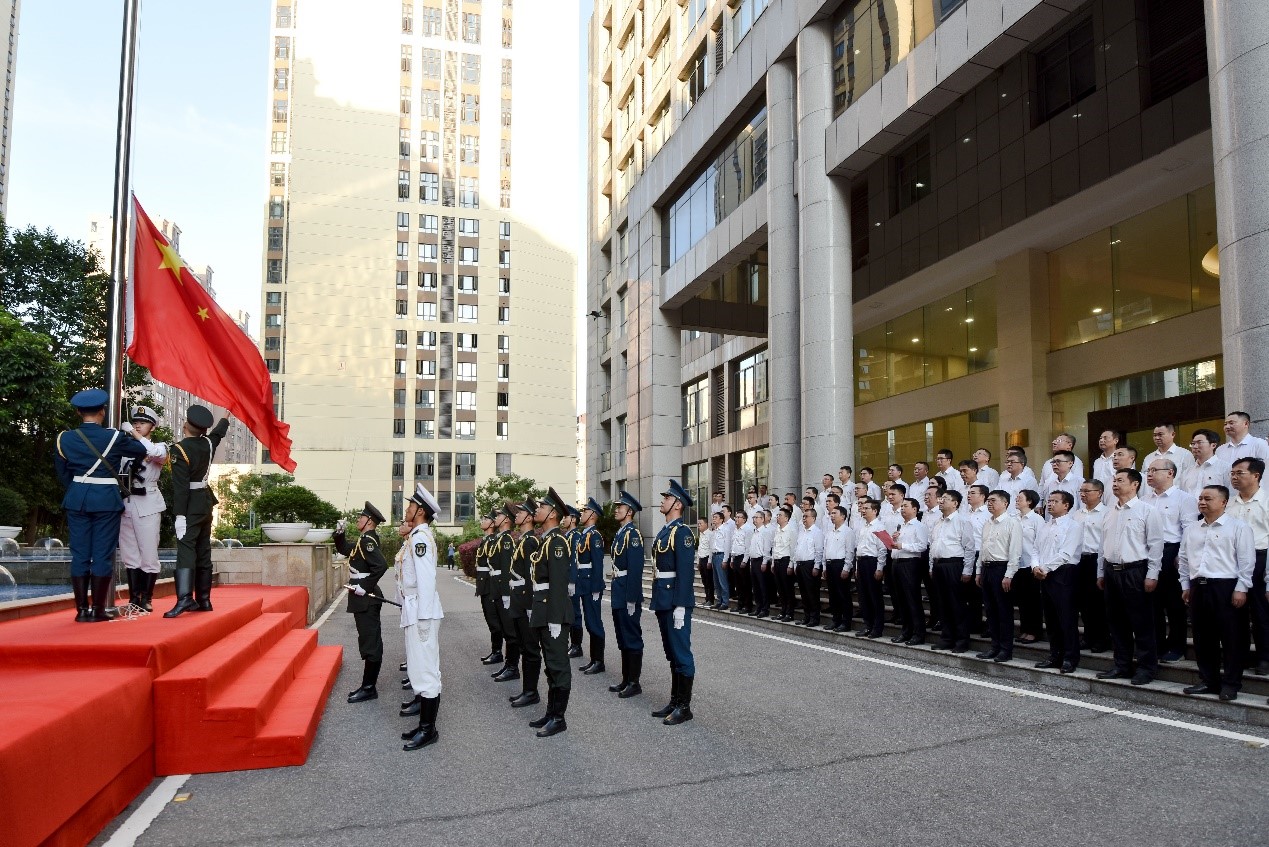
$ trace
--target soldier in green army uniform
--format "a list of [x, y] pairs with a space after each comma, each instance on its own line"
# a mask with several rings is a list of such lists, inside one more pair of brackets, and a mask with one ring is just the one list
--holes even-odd
[[538, 548], [530, 557], [532, 565], [531, 580], [532, 603], [530, 621], [546, 665], [548, 684], [548, 705], [544, 716], [530, 723], [538, 737], [549, 737], [566, 730], [565, 713], [571, 688], [571, 668], [568, 655], [568, 628], [573, 622], [573, 612], [568, 592], [572, 554], [571, 546], [558, 524], [569, 508], [553, 488], [548, 488], [548, 498], [538, 505], [535, 520], [544, 529]]
[[185, 437], [169, 450], [172, 473], [173, 507], [177, 541], [177, 559], [174, 573], [177, 603], [164, 617], [174, 618], [187, 611], [212, 611], [210, 596], [212, 583], [211, 538], [212, 507], [219, 502], [208, 484], [211, 463], [216, 449], [228, 431], [229, 421], [225, 417], [213, 428], [213, 417], [210, 410], [200, 405], [191, 405], [183, 429]]
[[388, 568], [375, 530], [386, 518], [367, 500], [356, 521], [359, 536], [352, 546], [346, 540], [347, 521], [341, 519], [337, 522], [332, 540], [337, 551], [348, 559], [349, 576], [347, 612], [353, 614], [358, 636], [359, 652], [364, 663], [361, 687], [348, 694], [349, 704], [378, 699], [376, 684], [382, 662], [383, 642], [380, 621], [382, 602], [375, 599], [383, 596], [378, 583]]
[[497, 664], [503, 662], [502, 645], [503, 641], [502, 630], [497, 610], [498, 600], [495, 596], [491, 586], [490, 565], [491, 554], [496, 542], [494, 533], [495, 513], [491, 511], [480, 518], [480, 527], [484, 535], [480, 540], [476, 549], [475, 595], [479, 597], [483, 615], [490, 633], [491, 652], [481, 658], [481, 663], [487, 665]]
[[511, 561], [514, 553], [515, 541], [511, 529], [516, 515], [515, 506], [508, 504], [494, 514], [494, 528], [496, 532], [489, 551], [490, 581], [490, 591], [494, 601], [501, 634], [505, 645], [503, 666], [491, 676], [498, 682], [519, 679], [520, 643], [517, 636], [510, 603], [510, 587]]
[[532, 605], [531, 570], [531, 556], [537, 552], [540, 539], [532, 532], [535, 513], [539, 510], [539, 504], [530, 497], [525, 502], [516, 506], [516, 526], [522, 533], [511, 558], [510, 585], [510, 609], [513, 623], [521, 651], [522, 665], [522, 693], [509, 698], [513, 707], [526, 707], [541, 702], [538, 686], [542, 664], [540, 646], [530, 624], [529, 616]]

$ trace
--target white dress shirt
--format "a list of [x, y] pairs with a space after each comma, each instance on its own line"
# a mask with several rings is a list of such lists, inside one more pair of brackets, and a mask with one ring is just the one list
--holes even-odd
[[1179, 552], [1178, 567], [1182, 589], [1188, 591], [1192, 580], [1200, 578], [1237, 579], [1236, 591], [1246, 592], [1250, 591], [1255, 561], [1254, 534], [1250, 526], [1242, 521], [1225, 514], [1210, 523], [1205, 520], [1196, 521], [1187, 531]]
[[1031, 565], [1042, 568], [1046, 573], [1051, 573], [1061, 567], [1079, 563], [1082, 534], [1081, 526], [1068, 514], [1053, 519], [1040, 528], [1036, 545], [1036, 558]]
[[791, 558], [796, 544], [798, 535], [797, 528], [791, 520], [783, 527], [775, 526], [773, 534], [771, 555], [773, 559]]
[[740, 556], [743, 557], [747, 554], [749, 543], [754, 530], [754, 525], [747, 521], [745, 523], [736, 527], [736, 531], [732, 539], [731, 549], [728, 553], [732, 557]]
[[1198, 507], [1196, 498], [1174, 484], [1167, 489], [1158, 493], [1149, 488], [1141, 499], [1152, 506], [1161, 516], [1165, 543], [1179, 543], [1186, 528], [1198, 519]]
[[[900, 525], [899, 530], [899, 539], [896, 543], [892, 552], [892, 559], [917, 559], [930, 547], [930, 536], [924, 524], [919, 520], [915, 518]], [[879, 560], [879, 568], [883, 563]]]
[[[1041, 466], [1040, 482], [1044, 482], [1048, 478], [1056, 475], [1053, 463], [1053, 457], [1049, 457]], [[1071, 471], [1072, 474], [1085, 478], [1083, 462], [1080, 457], [1076, 454]], [[1027, 486], [1035, 489], [1037, 486]], [[1031, 478], [1034, 480], [1034, 473]]]
[[880, 486], [874, 481], [870, 481], [866, 484], [867, 486], [868, 496], [873, 499], [882, 500], [882, 492]]
[[1079, 505], [1079, 488], [1084, 483], [1084, 479], [1075, 475], [1074, 472], [1069, 472], [1065, 479], [1059, 479], [1056, 475], [1048, 478], [1044, 483], [1039, 493], [1041, 497], [1039, 508], [1047, 510], [1047, 503], [1049, 495], [1055, 491], [1064, 491], [1071, 495], [1074, 505]]
[[1019, 512], [1016, 505], [1016, 498], [1018, 493], [1024, 490], [1038, 490], [1038, 485], [1029, 469], [1025, 469], [1016, 476], [1012, 476], [1008, 474], [1001, 474], [998, 483], [998, 490], [1003, 490], [1009, 495], [1007, 513], [1016, 516]]
[[765, 561], [770, 557], [771, 543], [768, 537], [768, 528], [765, 524], [761, 529], [756, 527], [751, 531], [747, 549], [745, 555], [746, 559], [760, 559]]
[[943, 479], [946, 484], [947, 490], [954, 490], [964, 494], [966, 487], [964, 482], [958, 470], [954, 468], [950, 468], [944, 471], [940, 471], [937, 476]]
[[1036, 557], [1036, 545], [1039, 532], [1044, 524], [1044, 520], [1034, 509], [1019, 516], [1022, 533], [1022, 551], [1020, 567], [1029, 569], [1033, 564]]
[[822, 569], [824, 564], [824, 535], [817, 525], [813, 525], [810, 529], [803, 528], [798, 536], [793, 558], [793, 562], [813, 561], [815, 568]]
[[1216, 448], [1215, 455], [1230, 466], [1239, 459], [1251, 457], [1257, 458], [1269, 464], [1269, 442], [1262, 438], [1248, 433], [1241, 442], [1236, 443], [1228, 439]]
[[1203, 488], [1209, 485], [1218, 485], [1229, 486], [1231, 465], [1217, 454], [1200, 464], [1196, 463], [1187, 470], [1179, 481], [1180, 487], [1192, 495], [1197, 499]]
[[1100, 502], [1092, 509], [1087, 509], [1082, 506], [1073, 514], [1075, 521], [1081, 525], [1081, 555], [1088, 554], [1097, 554], [1100, 563], [1102, 555], [1102, 541], [1104, 520], [1109, 511], [1108, 506], [1104, 502]]
[[977, 558], [977, 572], [981, 575], [984, 562], [1006, 562], [1005, 578], [1012, 578], [1020, 566], [1022, 551], [1022, 526], [1019, 518], [1006, 513], [998, 517], [992, 517], [982, 529], [981, 548]]
[[715, 532], [713, 540], [714, 545], [713, 550], [714, 553], [721, 553], [726, 557], [730, 557], [733, 538], [735, 531], [735, 526], [734, 521], [727, 520], [722, 522], [719, 527]]
[[954, 512], [949, 516], [942, 515], [941, 511], [935, 511], [936, 518], [929, 530], [930, 569], [933, 573], [933, 563], [939, 559], [960, 559], [963, 563], [962, 574], [972, 574], [978, 545], [973, 528], [973, 524], [960, 512]]
[[750, 504], [747, 500], [743, 508], [749, 520], [752, 520], [753, 515], [762, 508], [761, 505], [756, 502]]
[[[870, 523], [866, 523], [856, 535], [856, 555], [861, 558], [870, 557], [876, 558], [879, 564], [885, 561], [887, 549], [876, 533], [887, 531], [879, 518]], [[848, 560], [848, 566], [853, 568], [853, 563]]]
[[1171, 461], [1176, 467], [1175, 481], [1179, 480], [1184, 472], [1194, 466], [1195, 462], [1192, 452], [1174, 443], [1167, 451], [1155, 450], [1146, 456], [1141, 465], [1144, 475], [1144, 470], [1149, 468], [1154, 460], [1161, 458]]
[[984, 504], [975, 509], [962, 512], [963, 516], [969, 521], [972, 532], [973, 548], [976, 553], [981, 545], [982, 535], [984, 526], [992, 519], [991, 513]]
[[983, 465], [978, 467], [977, 484], [986, 485], [989, 491], [997, 488], [1000, 476], [1000, 473], [988, 465]]
[[700, 553], [700, 558], [709, 558], [713, 551], [713, 542], [715, 531], [707, 528], [700, 536], [697, 544], [697, 548]]
[[1105, 563], [1124, 564], [1143, 560], [1147, 561], [1147, 579], [1157, 580], [1161, 565], [1163, 534], [1161, 518], [1153, 507], [1135, 497], [1122, 505], [1117, 503], [1110, 507], [1103, 524], [1103, 559], [1099, 561], [1098, 578], [1104, 577]]
[[[1106, 492], [1111, 492], [1113, 480], [1116, 470], [1113, 464], [1113, 457], [1102, 456], [1098, 456], [1093, 463], [1092, 479], [1100, 480], [1103, 484]], [[1046, 475], [1046, 481], [1051, 478]]]
[[930, 484], [930, 480], [928, 476], [918, 480], [914, 480], [905, 496], [916, 499], [918, 503], [924, 503], [925, 494]]
[[843, 521], [842, 526], [834, 528], [824, 536], [824, 561], [841, 560], [848, 560], [853, 557], [856, 546], [855, 532]]
[[1269, 550], [1269, 496], [1263, 486], [1249, 499], [1245, 501], [1236, 491], [1232, 491], [1225, 514], [1243, 521], [1250, 525], [1253, 531], [1255, 550]]

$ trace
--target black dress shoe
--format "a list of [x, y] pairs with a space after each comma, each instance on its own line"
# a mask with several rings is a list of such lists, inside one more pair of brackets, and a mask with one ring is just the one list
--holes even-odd
[[1098, 654], [1108, 652], [1110, 648], [1108, 644], [1099, 643], [1093, 645], [1088, 648], [1088, 652], [1095, 654]]
[[583, 652], [580, 646], [576, 645], [573, 645], [569, 647], [567, 654], [569, 658], [577, 658], [582, 656]]
[[591, 658], [591, 660], [579, 668], [579, 672], [586, 673], [595, 665], [595, 660]]
[[1072, 673], [1076, 670], [1076, 666], [1073, 662], [1063, 662], [1063, 663], [1060, 669], [1060, 674], [1068, 674]]
[[1260, 676], [1269, 675], [1269, 661], [1260, 661], [1250, 672], [1255, 675]]
[[863, 637], [867, 636], [870, 630], [866, 628], [858, 630], [855, 630], [853, 634], [857, 637]]
[[958, 643], [951, 648], [950, 652], [954, 654], [963, 654], [968, 652], [969, 648], [968, 644]]
[[1122, 678], [1129, 679], [1133, 678], [1133, 674], [1127, 671], [1118, 669], [1112, 669], [1096, 673], [1096, 678], [1101, 680], [1116, 679]]
[[952, 650], [953, 645], [941, 641], [931, 645], [931, 650], [935, 651]]
[[536, 736], [540, 738], [550, 737], [565, 731], [567, 729], [567, 725], [563, 715], [556, 715], [552, 714], [545, 725], [536, 732]]
[[1052, 659], [1046, 659], [1046, 660], [1034, 663], [1034, 667], [1038, 669], [1053, 669], [1061, 667], [1060, 663]]
[[407, 671], [407, 662], [401, 662], [399, 667], [399, 671], [403, 673]]
[[405, 691], [411, 690], [412, 686], [408, 678], [401, 680], [401, 686], [402, 690], [407, 690]]
[[518, 669], [513, 667], [508, 666], [499, 671], [497, 674], [493, 675], [493, 680], [500, 682], [515, 680], [520, 678], [520, 673]]
[[1159, 656], [1158, 661], [1166, 664], [1178, 661], [1184, 658], [1184, 654], [1178, 651], [1172, 650], [1174, 651], [1168, 651]]
[[921, 646], [927, 644], [926, 638], [922, 637], [916, 637], [904, 642], [908, 646]]
[[523, 692], [519, 695], [510, 701], [513, 708], [520, 708], [540, 703], [541, 699], [537, 690]]
[[348, 694], [347, 703], [357, 703], [377, 699], [378, 695], [375, 686], [364, 686]]
[[625, 699], [641, 694], [642, 691], [640, 683], [634, 682], [627, 685], [621, 690], [618, 693], [618, 698]]
[[1135, 686], [1139, 686], [1148, 684], [1153, 681], [1154, 677], [1149, 671], [1143, 670], [1138, 670], [1131, 678], [1130, 683]]
[[406, 717], [417, 716], [420, 714], [422, 703], [422, 697], [417, 697], [408, 704], [403, 704], [399, 712], [399, 716]]
[[874, 631], [865, 636], [867, 638], [871, 640], [879, 639], [883, 637], [883, 631]]
[[435, 729], [434, 725], [428, 724], [411, 733], [407, 743], [403, 746], [403, 750], [408, 751], [416, 750], [434, 743], [439, 739], [439, 734]]
[[1006, 663], [1012, 660], [1012, 654], [1002, 652], [993, 659], [992, 661], [996, 663]]
[[904, 643], [908, 640], [910, 636], [906, 636], [901, 634], [890, 638], [890, 642], [896, 644], [900, 643]]
[[582, 669], [582, 673], [585, 675], [594, 675], [606, 672], [605, 671], [605, 663], [601, 660], [595, 660], [589, 665], [591, 666]]
[[1205, 684], [1201, 683], [1183, 688], [1183, 694], [1189, 695], [1208, 694], [1219, 694], [1219, 689], [1213, 688]]
[[976, 654], [976, 658], [984, 660], [991, 660], [1001, 653], [998, 649], [991, 649]]
[[1236, 691], [1229, 690], [1231, 691], [1222, 691], [1219, 695], [1219, 700], [1227, 702], [1236, 700], [1238, 695]]
[[485, 665], [492, 665], [504, 662], [503, 654], [499, 651], [495, 651], [481, 659], [481, 663]]

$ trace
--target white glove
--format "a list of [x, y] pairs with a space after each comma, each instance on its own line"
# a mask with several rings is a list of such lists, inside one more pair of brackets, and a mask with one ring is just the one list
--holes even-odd
[[600, 598], [601, 594], [600, 592], [596, 592], [592, 593], [592, 600], [596, 602], [598, 602]]
[[350, 583], [345, 586], [348, 590], [354, 593], [359, 596], [366, 596], [366, 591], [359, 585]]
[[347, 525], [347, 519], [341, 519], [336, 522], [335, 529], [336, 533], [345, 533]]
[[627, 615], [633, 616], [635, 613], [637, 607], [637, 603], [626, 603]]
[[120, 424], [119, 429], [124, 432], [130, 434], [134, 434], [135, 428], [130, 421], [125, 421]]
[[175, 517], [175, 526], [176, 536], [178, 541], [184, 538], [187, 527], [187, 516], [179, 515]]
[[562, 625], [561, 624], [548, 624], [548, 630], [552, 639], [558, 638], [562, 632]]
[[679, 629], [683, 628], [685, 621], [685, 615], [686, 611], [685, 607], [674, 607], [673, 612], [674, 628]]
[[569, 582], [568, 587], [568, 596], [573, 597], [575, 594], [575, 584]]
[[350, 567], [349, 570], [349, 574], [350, 580], [354, 580], [363, 578], [369, 575], [368, 573], [364, 573], [356, 570]]
[[510, 596], [502, 596], [502, 602], [503, 608], [509, 610], [510, 606]]

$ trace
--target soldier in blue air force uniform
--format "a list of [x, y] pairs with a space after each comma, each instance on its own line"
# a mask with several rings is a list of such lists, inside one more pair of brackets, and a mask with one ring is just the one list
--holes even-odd
[[690, 641], [692, 609], [695, 605], [693, 586], [695, 548], [692, 531], [682, 520], [683, 512], [693, 504], [692, 498], [677, 480], [670, 480], [668, 490], [662, 494], [660, 510], [667, 520], [654, 541], [655, 572], [650, 609], [656, 613], [666, 656], [671, 665], [672, 677], [672, 691], [669, 705], [651, 713], [655, 717], [662, 717], [665, 725], [677, 725], [694, 718], [690, 708], [695, 670]]
[[644, 646], [640, 623], [641, 605], [643, 601], [642, 577], [645, 558], [643, 540], [634, 522], [634, 515], [642, 509], [638, 500], [623, 490], [614, 505], [614, 514], [620, 525], [614, 537], [612, 548], [613, 563], [613, 576], [611, 584], [611, 603], [614, 629], [619, 649], [623, 658], [623, 677], [621, 683], [609, 686], [609, 690], [618, 694], [619, 698], [628, 698], [641, 693], [640, 678]]
[[579, 669], [586, 676], [605, 672], [604, 652], [605, 648], [605, 636], [602, 619], [602, 595], [605, 589], [604, 574], [604, 548], [602, 536], [596, 526], [598, 518], [602, 513], [602, 507], [591, 497], [578, 514], [580, 528], [577, 535], [576, 556], [577, 564], [576, 591], [585, 620], [585, 627], [590, 635], [590, 662]]
[[581, 657], [583, 653], [581, 646], [584, 629], [581, 602], [581, 588], [578, 584], [578, 548], [581, 538], [581, 532], [578, 526], [580, 511], [569, 504], [567, 515], [562, 517], [560, 527], [569, 544], [571, 556], [569, 574], [569, 597], [573, 612], [573, 623], [570, 628], [570, 644], [566, 655], [571, 659]]
[[[123, 459], [144, 460], [147, 448], [129, 434], [104, 426], [105, 408], [110, 399], [104, 390], [92, 389], [78, 392], [70, 401], [81, 416], [82, 425], [77, 429], [60, 433], [56, 440], [55, 470], [66, 491], [62, 504], [67, 516], [71, 554], [71, 578], [77, 611], [76, 622], [100, 622], [108, 620], [107, 607], [113, 592], [113, 558], [117, 544], [124, 507], [117, 478]], [[89, 609], [89, 584], [92, 590], [92, 605]]]

